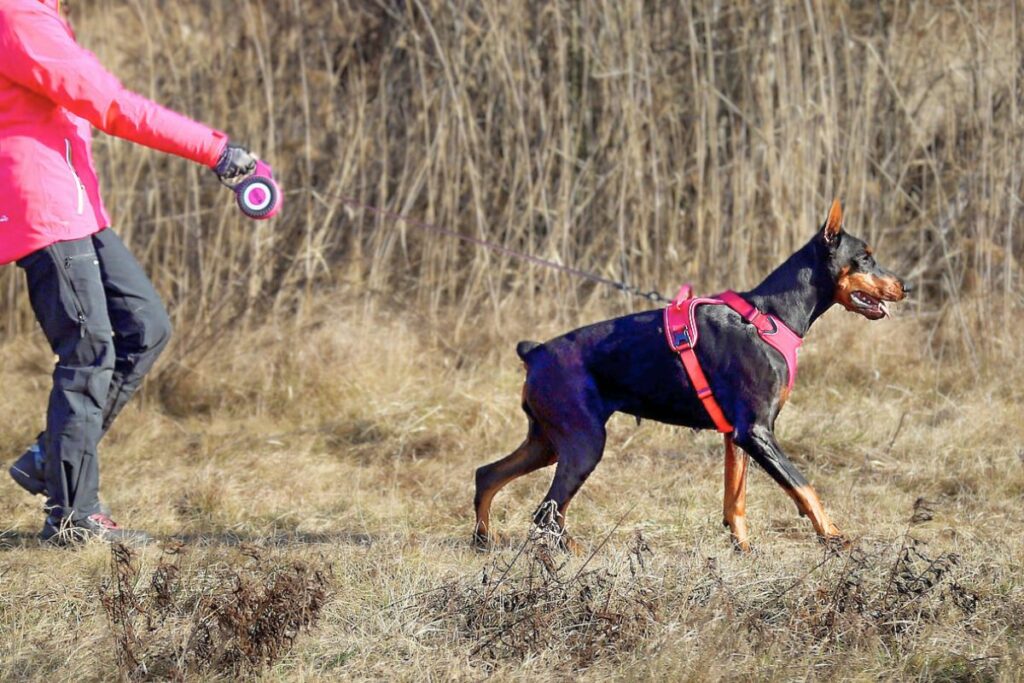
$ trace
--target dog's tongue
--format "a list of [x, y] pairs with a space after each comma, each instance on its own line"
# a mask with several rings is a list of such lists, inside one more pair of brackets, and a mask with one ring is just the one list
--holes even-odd
[[883, 300], [879, 300], [879, 307], [885, 318], [890, 318], [891, 316], [890, 311], [887, 302]]

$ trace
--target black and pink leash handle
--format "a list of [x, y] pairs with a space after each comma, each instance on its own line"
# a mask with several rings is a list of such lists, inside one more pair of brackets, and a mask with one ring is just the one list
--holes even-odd
[[247, 217], [257, 220], [266, 220], [278, 214], [283, 204], [283, 194], [279, 186], [274, 179], [271, 167], [264, 161], [258, 160], [252, 174], [236, 184], [230, 186], [236, 197], [237, 203], [240, 209]]

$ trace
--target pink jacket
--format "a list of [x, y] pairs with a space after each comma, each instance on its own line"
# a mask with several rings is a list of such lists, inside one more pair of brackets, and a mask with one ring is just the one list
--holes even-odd
[[94, 55], [78, 45], [70, 28], [57, 11], [58, 0], [0, 0], [0, 265], [11, 262], [51, 244], [88, 236], [111, 225], [102, 202], [91, 150], [92, 125], [106, 133], [214, 167], [227, 142], [226, 136], [124, 89], [118, 79], [105, 70]]

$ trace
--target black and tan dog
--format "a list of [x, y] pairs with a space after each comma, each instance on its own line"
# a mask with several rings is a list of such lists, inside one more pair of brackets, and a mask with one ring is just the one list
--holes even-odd
[[[541, 344], [524, 341], [516, 348], [527, 369], [522, 406], [530, 422], [526, 440], [511, 455], [476, 470], [474, 543], [484, 548], [494, 539], [489, 524], [490, 502], [503, 486], [523, 475], [557, 462], [553, 483], [537, 513], [538, 522], [546, 511], [555, 510], [558, 524], [564, 526], [567, 506], [602, 457], [606, 438], [605, 423], [614, 412], [697, 429], [715, 429], [715, 424], [699, 398], [678, 355], [666, 341], [662, 311], [647, 311], [587, 326]], [[725, 436], [725, 483], [724, 520], [739, 548], [748, 549], [745, 507], [747, 456], [734, 450], [736, 443], [783, 487], [823, 540], [842, 541], [844, 536], [829, 518], [813, 489], [782, 451], [774, 435], [774, 423], [787, 397], [788, 365], [781, 354], [764, 342], [752, 325], [731, 308], [717, 305], [699, 307], [695, 318], [701, 341], [694, 349], [714, 395], [733, 431]], [[835, 201], [823, 226], [812, 239], [752, 290], [741, 294], [743, 299], [803, 337], [815, 320], [836, 303], [873, 321], [888, 315], [887, 302], [902, 300], [910, 288], [899, 278], [879, 266], [865, 242], [842, 231], [842, 209]]]

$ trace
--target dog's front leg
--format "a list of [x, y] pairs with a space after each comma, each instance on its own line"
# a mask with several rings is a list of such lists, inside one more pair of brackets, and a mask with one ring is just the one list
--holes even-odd
[[731, 436], [726, 435], [724, 439], [725, 443], [724, 493], [723, 504], [723, 523], [730, 529], [735, 546], [740, 550], [746, 552], [750, 550], [746, 520], [745, 507], [746, 481], [748, 462], [748, 455], [743, 452], [737, 453]]
[[738, 428], [733, 439], [758, 462], [795, 502], [800, 513], [809, 518], [817, 533], [824, 541], [839, 541], [845, 544], [845, 539], [839, 529], [830, 519], [814, 490], [780, 448], [771, 429], [761, 425], [752, 425], [745, 428]]

